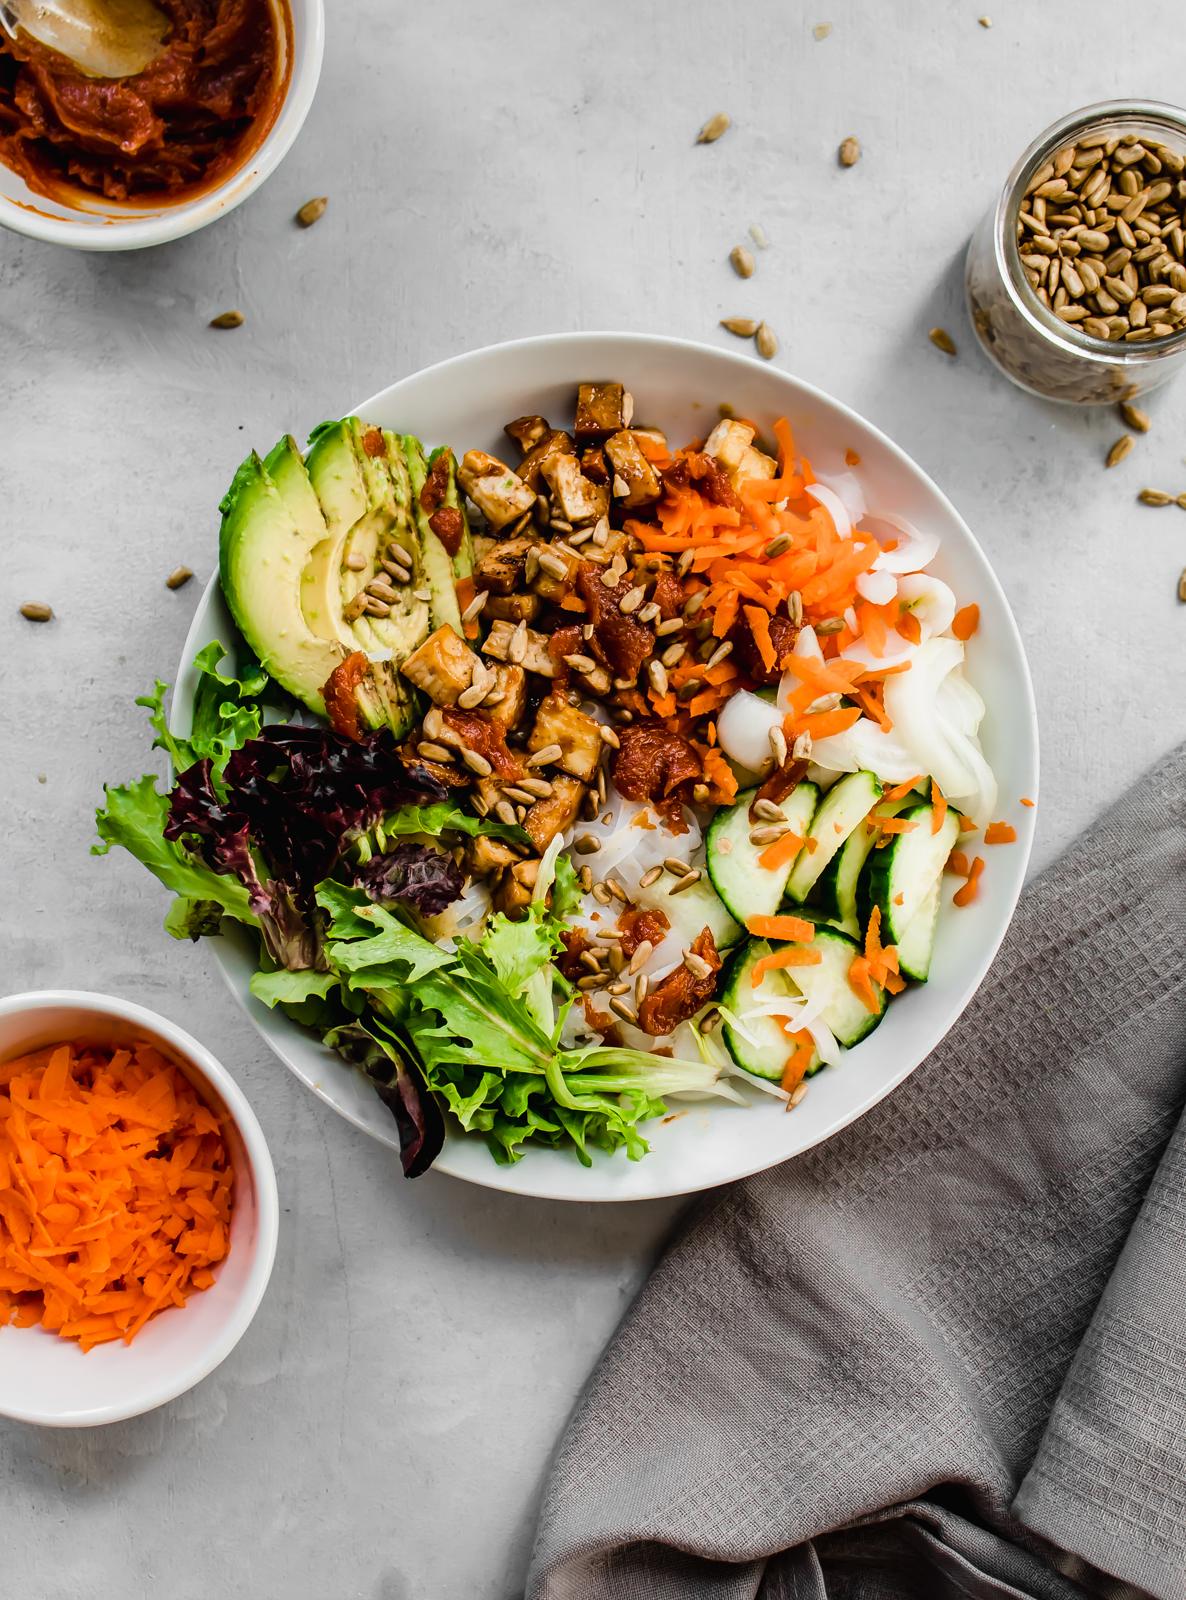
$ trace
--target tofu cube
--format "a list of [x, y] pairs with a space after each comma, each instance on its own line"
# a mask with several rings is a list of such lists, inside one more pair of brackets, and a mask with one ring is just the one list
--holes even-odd
[[538, 415], [527, 415], [519, 418], [504, 426], [504, 432], [518, 444], [524, 456], [528, 455], [552, 431], [546, 419]]
[[617, 383], [583, 383], [579, 385], [575, 424], [576, 437], [581, 444], [598, 443], [629, 425], [632, 417], [627, 414], [627, 402], [623, 384]]
[[497, 542], [478, 562], [473, 573], [475, 591], [484, 591], [507, 596], [523, 586], [523, 575], [527, 553], [535, 541], [526, 536]]
[[520, 722], [526, 709], [527, 695], [527, 683], [526, 672], [522, 667], [499, 662], [491, 666], [495, 676], [494, 692], [502, 692], [504, 698], [495, 704], [485, 708], [487, 715], [507, 729], [512, 729]]
[[481, 511], [492, 529], [499, 530], [532, 510], [535, 502], [534, 494], [516, 473], [497, 459], [481, 451], [469, 451], [464, 456], [457, 475], [460, 486]]
[[750, 479], [771, 479], [777, 474], [777, 462], [751, 446], [755, 430], [748, 424], [726, 419], [718, 423], [705, 443], [704, 452], [713, 456], [724, 466], [734, 488], [741, 482]]
[[517, 862], [519, 858], [503, 841], [483, 834], [470, 840], [466, 848], [466, 866], [475, 879], [489, 879]]
[[558, 745], [562, 753], [554, 764], [573, 777], [588, 783], [595, 774], [601, 758], [602, 743], [595, 718], [568, 704], [567, 699], [551, 693], [540, 704], [527, 746], [531, 754], [550, 745]]
[[519, 621], [534, 622], [543, 610], [544, 602], [537, 593], [502, 595], [491, 592], [481, 616], [488, 621], [503, 620], [515, 623]]
[[568, 595], [572, 593], [581, 561], [581, 557], [569, 548], [552, 544], [544, 547], [548, 553], [549, 560], [563, 562], [566, 570], [564, 578], [559, 576], [542, 563], [531, 585], [532, 590], [545, 601], [557, 606]]
[[414, 685], [424, 691], [436, 705], [455, 705], [459, 697], [470, 685], [478, 657], [450, 626], [445, 625], [438, 629], [415, 651], [404, 660], [400, 670]]
[[[548, 651], [549, 635], [528, 629], [526, 635], [526, 649], [521, 662], [511, 664], [521, 666], [527, 670], [548, 678], [554, 678], [556, 674], [556, 663]], [[511, 639], [517, 626], [505, 621], [495, 621], [482, 648], [483, 653], [499, 661], [508, 662]]]
[[626, 482], [628, 493], [618, 501], [625, 509], [651, 504], [659, 498], [662, 491], [662, 483], [658, 475], [643, 454], [633, 434], [624, 430], [610, 438], [605, 444], [605, 453], [616, 477]]
[[609, 506], [609, 491], [606, 486], [594, 484], [582, 474], [576, 455], [562, 454], [545, 459], [541, 465], [541, 471], [552, 493], [554, 503], [564, 518], [575, 527], [594, 523], [607, 513]]
[[570, 434], [556, 430], [551, 432], [536, 445], [520, 464], [517, 475], [536, 493], [541, 492], [544, 482], [542, 471], [544, 463], [563, 455], [575, 456], [575, 444]]
[[555, 835], [570, 827], [577, 817], [586, 792], [586, 786], [567, 774], [559, 773], [552, 779], [553, 793], [550, 797], [540, 800], [528, 810], [524, 826], [536, 847], [542, 854]]

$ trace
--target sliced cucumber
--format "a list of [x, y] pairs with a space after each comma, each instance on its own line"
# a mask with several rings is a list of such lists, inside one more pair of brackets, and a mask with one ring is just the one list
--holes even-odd
[[[706, 844], [706, 866], [714, 888], [735, 919], [742, 924], [755, 915], [776, 914], [796, 857], [792, 857], [782, 866], [773, 870], [761, 866], [759, 858], [767, 847], [751, 844], [749, 808], [757, 791], [752, 788], [739, 795], [733, 806], [718, 810], [709, 827]], [[802, 781], [781, 806], [795, 835], [805, 838], [818, 800], [818, 787]]]
[[751, 975], [755, 963], [775, 948], [765, 939], [751, 939], [732, 954], [723, 973], [720, 1002], [745, 1027], [745, 1034], [723, 1019], [722, 1028], [725, 1045], [735, 1062], [744, 1070], [767, 1079], [780, 1080], [787, 1063], [796, 1048], [773, 1017], [754, 1013], [752, 1008], [755, 1001], [778, 997], [799, 998], [798, 991], [782, 969], [766, 971], [757, 990], [752, 986]]
[[935, 882], [922, 906], [908, 925], [897, 946], [900, 973], [904, 977], [921, 982], [927, 981], [932, 955], [942, 881], [941, 875]]
[[870, 1033], [880, 1022], [888, 1003], [888, 995], [878, 984], [872, 984], [880, 1010], [872, 1014], [850, 984], [848, 975], [853, 961], [861, 952], [855, 940], [831, 927], [817, 926], [814, 939], [805, 947], [819, 952], [822, 958], [821, 964], [790, 969], [799, 991], [809, 999], [820, 997], [823, 1001], [822, 1020], [841, 1044], [847, 1047], [854, 1045]]
[[674, 895], [670, 892], [676, 881], [665, 872], [653, 884], [643, 887], [640, 882], [640, 875], [634, 865], [624, 863], [616, 872], [634, 903], [642, 908], [662, 911], [672, 929], [688, 946], [705, 927], [709, 928], [718, 952], [735, 945], [745, 937], [745, 930], [736, 922], [707, 879], [703, 876], [691, 887]]
[[[861, 870], [876, 841], [879, 830], [864, 819], [853, 831], [838, 852], [820, 875], [815, 886], [815, 902], [825, 919], [854, 939], [859, 939], [862, 930], [857, 911], [857, 886]], [[875, 808], [878, 814], [891, 818], [918, 801], [916, 796], [908, 795], [895, 801], [883, 802]]]
[[802, 902], [846, 840], [878, 802], [882, 791], [880, 782], [873, 773], [862, 771], [847, 776], [835, 784], [820, 803], [812, 821], [807, 843], [799, 855], [787, 885], [787, 892], [792, 899]]
[[905, 820], [916, 823], [914, 830], [896, 835], [886, 848], [872, 851], [858, 884], [858, 906], [863, 925], [867, 923], [875, 904], [881, 911], [880, 937], [883, 944], [899, 944], [938, 880], [960, 830], [956, 813], [949, 809], [938, 832], [931, 831], [935, 808], [930, 803], [913, 806], [903, 813]]

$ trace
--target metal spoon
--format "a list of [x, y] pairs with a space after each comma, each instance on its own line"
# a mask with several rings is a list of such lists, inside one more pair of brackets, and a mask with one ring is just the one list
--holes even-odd
[[0, 25], [14, 39], [18, 28], [39, 42], [69, 58], [86, 75], [102, 78], [122, 78], [141, 73], [161, 52], [172, 23], [150, 0], [0, 0]]

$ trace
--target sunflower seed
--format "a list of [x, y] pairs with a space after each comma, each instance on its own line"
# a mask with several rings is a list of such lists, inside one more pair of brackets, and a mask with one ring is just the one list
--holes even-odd
[[720, 1019], [720, 1013], [714, 1009], [705, 1014], [699, 1024], [701, 1034], [708, 1034], [714, 1029]]
[[590, 950], [585, 950], [580, 953], [579, 960], [592, 970], [591, 971], [600, 975], [601, 971], [601, 952]]
[[393, 541], [388, 544], [385, 554], [388, 561], [397, 563], [410, 572], [412, 565], [412, 557], [397, 542]]
[[[797, 1106], [807, 1095], [810, 1084], [806, 1081], [801, 1081], [788, 1097], [787, 1106], [788, 1111]], [[981, 18], [982, 23], [986, 20]]]
[[1161, 491], [1149, 488], [1139, 491], [1138, 500], [1142, 503], [1152, 506], [1166, 506], [1174, 502], [1174, 497]]
[[640, 609], [637, 615], [637, 620], [644, 623], [651, 623], [660, 613], [660, 606], [654, 602], [650, 602]]
[[611, 1011], [628, 1023], [633, 1024], [637, 1023], [637, 1014], [622, 998], [614, 996], [609, 1003]]
[[714, 970], [706, 960], [694, 952], [690, 950], [685, 952], [683, 959], [683, 964], [690, 974], [699, 979], [705, 979], [711, 977]]
[[644, 586], [639, 585], [631, 589], [626, 593], [619, 602], [619, 610], [623, 613], [628, 614], [638, 609], [645, 599], [646, 591]]
[[812, 739], [810, 733], [803, 733], [795, 738], [791, 753], [794, 760], [809, 760], [812, 752]]
[[328, 197], [318, 197], [307, 202], [296, 212], [296, 219], [302, 227], [308, 228], [318, 221], [325, 211], [328, 201]]
[[753, 254], [741, 245], [734, 247], [730, 254], [730, 261], [738, 275], [743, 278], [750, 278], [756, 269]]
[[685, 618], [677, 617], [656, 625], [655, 633], [657, 638], [663, 638], [682, 630], [685, 625]]
[[939, 326], [930, 331], [929, 337], [932, 343], [942, 351], [952, 356], [957, 354], [956, 348], [950, 336]]
[[743, 337], [753, 337], [758, 331], [759, 323], [753, 319], [749, 318], [737, 317], [738, 318], [722, 319], [720, 324], [733, 334]]
[[1126, 402], [1121, 402], [1120, 411], [1123, 419], [1128, 426], [1139, 432], [1148, 432], [1151, 426], [1151, 421], [1148, 415], [1138, 408]]
[[1132, 435], [1125, 434], [1114, 444], [1108, 453], [1105, 464], [1108, 469], [1123, 461], [1131, 452], [1134, 447], [1135, 441]]
[[702, 687], [701, 679], [693, 678], [684, 683], [677, 691], [677, 701], [684, 704], [693, 699]]
[[660, 697], [664, 696], [668, 693], [669, 687], [667, 672], [661, 661], [652, 659], [647, 665], [648, 678], [652, 687]]
[[858, 141], [854, 136], [849, 136], [842, 141], [838, 152], [840, 164], [845, 167], [851, 167], [856, 164], [860, 156], [860, 146]]
[[592, 658], [579, 654], [573, 654], [563, 656], [564, 661], [575, 671], [582, 674], [586, 674], [595, 670], [597, 664]]
[[656, 882], [661, 875], [663, 870], [661, 866], [656, 866], [649, 869], [639, 880], [639, 889], [649, 888], [652, 884]]
[[764, 846], [775, 842], [786, 835], [790, 830], [789, 823], [785, 822], [781, 824], [765, 824], [751, 829], [749, 835], [750, 843], [756, 846]]
[[647, 974], [639, 974], [635, 982], [634, 997], [635, 1006], [640, 1008], [646, 996], [649, 986], [649, 979]]
[[677, 665], [686, 653], [686, 644], [679, 642], [670, 647], [662, 653], [660, 660], [663, 666], [669, 669]]
[[526, 790], [516, 785], [505, 785], [502, 791], [503, 795], [515, 802], [529, 805], [534, 803], [537, 796]]
[[629, 898], [622, 886], [616, 880], [610, 879], [606, 879], [606, 886], [611, 896], [627, 904], [629, 903]]
[[756, 337], [756, 347], [759, 353], [764, 359], [771, 360], [778, 353], [779, 344], [776, 336], [766, 323], [762, 322], [759, 327]]
[[770, 728], [768, 736], [772, 754], [777, 767], [782, 767], [786, 762], [788, 753], [785, 735], [780, 727], [774, 726]]
[[521, 620], [513, 631], [507, 646], [508, 659], [514, 664], [521, 664], [525, 657], [528, 643], [526, 622]]
[[603, 883], [594, 883], [590, 891], [593, 897], [600, 904], [607, 907], [611, 901], [611, 896]]
[[1178, 597], [1180, 601], [1186, 602], [1186, 570], [1184, 570], [1178, 581]]
[[733, 651], [733, 642], [725, 641], [718, 646], [708, 658], [706, 662], [706, 670], [710, 670], [724, 660]]
[[484, 702], [488, 691], [485, 681], [472, 685], [458, 696], [457, 704], [460, 708], [466, 710], [473, 709]]
[[518, 780], [518, 787], [529, 792], [533, 797], [542, 798], [549, 798], [553, 794], [554, 788], [553, 784], [541, 778], [526, 777]]
[[712, 143], [721, 137], [731, 124], [731, 118], [725, 112], [718, 112], [705, 123], [699, 133], [696, 143]]
[[368, 615], [379, 617], [386, 617], [391, 615], [391, 606], [385, 602], [366, 596], [363, 605], [363, 611]]
[[790, 535], [785, 533], [778, 535], [768, 543], [763, 552], [764, 556], [769, 559], [774, 559], [783, 554], [791, 547], [793, 541]]
[[29, 621], [46, 622], [52, 619], [53, 615], [52, 607], [43, 603], [29, 602], [21, 605], [20, 614]]
[[574, 848], [579, 855], [592, 855], [600, 852], [602, 846], [600, 841], [590, 834], [584, 834], [577, 839]]
[[194, 575], [192, 570], [183, 565], [177, 567], [166, 580], [166, 587], [172, 590], [177, 590], [186, 584]]
[[244, 316], [242, 312], [235, 310], [231, 310], [218, 315], [211, 319], [209, 324], [210, 328], [224, 330], [237, 328], [243, 324]]
[[693, 869], [671, 888], [668, 892], [669, 897], [683, 892], [701, 879], [702, 874], [699, 869]]
[[453, 751], [432, 741], [420, 743], [417, 748], [419, 755], [428, 760], [432, 760], [441, 763], [453, 763]]
[[598, 730], [599, 736], [602, 742], [615, 750], [620, 749], [620, 740], [618, 734], [608, 724], [598, 724]]
[[555, 742], [542, 748], [528, 757], [527, 767], [539, 767], [547, 765], [559, 760], [563, 753], [562, 747]]
[[603, 987], [605, 983], [604, 974], [593, 975], [582, 976], [577, 982], [578, 991], [589, 992]]
[[770, 822], [787, 822], [786, 814], [776, 803], [764, 798], [758, 798], [754, 804], [754, 809], [757, 815]]
[[460, 753], [463, 761], [467, 767], [481, 777], [487, 777], [491, 775], [492, 769], [490, 762], [480, 754], [466, 747], [462, 747]]
[[692, 869], [688, 863], [678, 858], [670, 857], [664, 858], [663, 865], [666, 870], [678, 877], [686, 876]]

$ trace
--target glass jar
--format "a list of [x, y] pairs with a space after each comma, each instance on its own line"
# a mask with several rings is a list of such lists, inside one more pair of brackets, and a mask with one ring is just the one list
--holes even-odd
[[[1134, 397], [1168, 380], [1186, 363], [1186, 293], [1178, 310], [1165, 300], [1175, 278], [1186, 290], [1186, 265], [1183, 261], [1186, 193], [1186, 112], [1157, 102], [1117, 101], [1090, 106], [1058, 121], [1029, 146], [1012, 171], [1000, 197], [974, 233], [967, 258], [966, 286], [973, 326], [986, 352], [1014, 383], [1044, 397], [1079, 404], [1101, 404]], [[1095, 326], [1090, 332], [1057, 316], [1055, 304], [1044, 304], [1036, 289], [1048, 283], [1055, 263], [1075, 265], [1079, 257], [1113, 280], [1127, 270], [1131, 303], [1100, 285], [1105, 297], [1102, 304], [1091, 294], [1084, 309]], [[1123, 170], [1135, 171], [1139, 195], [1154, 194], [1153, 184], [1170, 183], [1170, 193], [1142, 203], [1152, 208], [1124, 221], [1120, 206], [1085, 207], [1106, 168], [1116, 190]], [[1061, 176], [1079, 189], [1037, 206], [1027, 192], [1053, 183], [1067, 152], [1086, 143], [1103, 156], [1082, 178], [1083, 158]], [[1093, 255], [1074, 242], [1080, 232], [1108, 234], [1108, 248]], [[1115, 161], [1116, 151], [1130, 152], [1139, 145], [1153, 159], [1126, 166]], [[1165, 247], [1142, 261], [1140, 253], [1155, 241], [1154, 223]], [[1131, 263], [1120, 264], [1112, 252], [1125, 250], [1132, 236]], [[1126, 315], [1148, 318], [1144, 327], [1119, 325]], [[1019, 232], [1027, 248], [1028, 272], [1019, 247]], [[1113, 306], [1108, 338], [1099, 336]], [[1132, 314], [1132, 302], [1152, 303]], [[1165, 325], [1172, 330], [1162, 335], [1148, 330]], [[1048, 166], [1051, 174], [1034, 183]], [[1078, 311], [1074, 300], [1063, 309]], [[1161, 174], [1148, 170], [1161, 162]], [[1023, 207], [1031, 221], [1020, 221]]]

